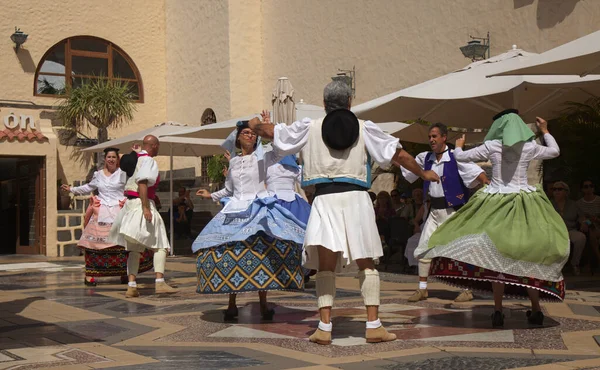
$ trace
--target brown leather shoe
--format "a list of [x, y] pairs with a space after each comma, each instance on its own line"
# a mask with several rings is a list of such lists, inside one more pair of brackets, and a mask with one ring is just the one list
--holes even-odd
[[140, 295], [137, 289], [137, 287], [134, 287], [128, 286], [125, 296], [127, 297], [125, 298], [132, 298], [139, 297]]
[[387, 330], [382, 326], [375, 329], [366, 329], [366, 339], [367, 343], [372, 343], [387, 342], [396, 340], [397, 336], [395, 334], [387, 332]]
[[428, 297], [428, 291], [425, 289], [417, 289], [414, 294], [408, 298], [408, 302], [417, 302], [422, 300], [426, 300]]
[[332, 341], [331, 340], [331, 332], [324, 331], [318, 328], [316, 330], [309, 338], [310, 341], [321, 345], [330, 345]]
[[458, 295], [454, 301], [457, 302], [466, 302], [470, 301], [474, 299], [472, 292], [469, 290], [464, 290]]
[[161, 282], [155, 283], [155, 294], [159, 294], [176, 293], [177, 291], [178, 290], [170, 286], [165, 282]]

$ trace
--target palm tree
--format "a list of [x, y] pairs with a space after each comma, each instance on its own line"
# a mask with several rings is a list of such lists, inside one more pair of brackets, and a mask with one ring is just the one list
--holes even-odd
[[86, 127], [93, 126], [97, 129], [98, 144], [108, 140], [108, 129], [118, 127], [131, 121], [136, 108], [134, 101], [135, 97], [126, 81], [114, 80], [103, 77], [95, 78], [82, 80], [80, 86], [67, 88], [65, 98], [60, 103], [57, 111], [65, 127], [79, 131]]
[[[560, 117], [556, 120], [551, 122], [551, 132], [555, 138], [561, 150], [561, 154], [558, 158], [548, 161], [544, 161], [544, 171], [548, 180], [561, 180], [566, 182], [571, 186], [572, 193], [578, 193], [579, 187], [579, 182], [584, 179], [591, 178], [596, 183], [600, 183], [600, 164], [595, 159], [600, 139], [600, 97], [593, 96], [584, 103], [568, 102]], [[576, 198], [576, 194], [571, 195]]]

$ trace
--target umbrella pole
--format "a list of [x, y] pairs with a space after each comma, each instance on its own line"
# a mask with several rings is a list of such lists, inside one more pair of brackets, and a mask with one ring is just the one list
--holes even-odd
[[169, 221], [170, 229], [170, 251], [172, 256], [174, 256], [174, 221], [173, 198], [173, 144], [170, 144], [170, 165], [169, 188], [169, 200], [170, 210], [169, 214], [170, 222]]

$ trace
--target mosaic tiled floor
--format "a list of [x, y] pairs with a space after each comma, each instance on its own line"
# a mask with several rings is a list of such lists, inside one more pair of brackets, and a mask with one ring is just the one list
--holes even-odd
[[222, 313], [227, 301], [227, 296], [201, 296], [195, 293], [195, 276], [193, 259], [180, 257], [168, 259], [167, 278], [180, 292], [169, 296], [154, 296], [152, 273], [145, 273], [137, 280], [142, 296], [134, 300], [124, 298], [125, 287], [115, 278], [103, 279], [97, 287], [83, 287], [82, 261], [77, 258], [50, 260], [0, 257], [0, 369], [63, 369], [68, 370], [104, 368], [129, 370], [146, 369], [250, 369], [255, 370], [278, 369], [467, 369], [600, 369], [600, 277], [582, 276], [566, 279], [570, 288], [565, 303], [543, 304], [547, 318], [542, 328], [530, 328], [525, 318], [527, 301], [506, 301], [505, 329], [491, 329], [492, 297], [479, 295], [472, 302], [456, 304], [452, 301], [458, 292], [440, 284], [430, 284], [430, 300], [412, 304], [405, 301], [415, 287], [416, 277], [382, 272], [382, 292], [381, 321], [400, 339], [392, 343], [368, 344], [364, 341], [365, 315], [357, 279], [350, 273], [339, 276], [334, 321], [333, 343], [330, 347], [313, 344], [306, 339], [317, 327], [318, 319], [314, 296], [314, 283], [310, 282], [303, 293], [274, 292], [269, 295], [276, 314], [272, 322], [261, 321], [256, 294], [238, 296], [240, 312], [237, 322], [223, 323]]

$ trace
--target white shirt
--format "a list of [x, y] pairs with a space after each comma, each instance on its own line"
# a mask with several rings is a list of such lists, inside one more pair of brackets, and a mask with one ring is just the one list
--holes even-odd
[[[456, 156], [456, 151], [453, 152], [457, 161], [458, 172], [464, 184], [469, 188], [476, 187], [479, 183], [477, 177], [485, 170], [473, 163], [461, 163]], [[448, 151], [445, 151], [439, 161], [437, 159], [435, 155], [432, 155], [430, 159], [431, 163], [431, 170], [435, 172], [441, 178], [443, 175], [444, 167], [444, 163], [450, 162], [450, 157]], [[445, 195], [441, 180], [440, 182], [431, 182], [428, 191], [430, 196], [436, 198], [443, 198]], [[403, 167], [401, 167], [402, 174], [408, 182], [412, 183], [420, 178]], [[425, 159], [429, 152], [421, 152], [415, 159], [421, 168], [425, 169]]]
[[[135, 183], [139, 183], [140, 181], [147, 180], [149, 187], [153, 186], [156, 182], [159, 175], [159, 169], [156, 160], [148, 155], [138, 157], [138, 163], [136, 171], [134, 174], [134, 179]], [[143, 149], [139, 154], [148, 154]]]
[[282, 159], [273, 150], [264, 154], [263, 158], [259, 159], [256, 153], [249, 155], [235, 157], [230, 160], [228, 174], [226, 179], [224, 188], [211, 194], [211, 197], [215, 202], [225, 197], [230, 197], [239, 200], [254, 200], [257, 196], [262, 197], [268, 196], [265, 185], [267, 168]]
[[533, 141], [529, 142], [523, 142], [516, 144], [511, 147], [506, 147], [498, 140], [487, 141], [475, 148], [465, 151], [459, 148], [456, 149], [454, 154], [457, 161], [483, 161], [490, 160], [492, 164], [492, 176], [491, 183], [484, 191], [488, 193], [517, 193], [521, 191], [531, 192], [536, 190], [536, 188], [528, 184], [528, 180], [527, 171], [529, 164], [532, 160], [542, 160], [555, 158], [559, 156], [560, 152], [559, 148], [553, 136], [545, 133], [544, 138], [547, 146], [543, 146], [538, 144]]
[[[372, 159], [383, 167], [389, 166], [391, 161], [397, 150], [402, 147], [399, 142], [399, 139], [383, 132], [380, 127], [370, 121], [364, 121], [363, 134], [366, 148]], [[299, 153], [307, 143], [310, 125], [312, 120], [309, 118], [305, 118], [290, 125], [282, 124], [275, 125], [274, 131], [273, 148], [282, 156]]]
[[117, 167], [116, 171], [109, 176], [105, 175], [104, 170], [96, 171], [94, 174], [92, 180], [88, 183], [78, 187], [71, 187], [71, 193], [78, 195], [88, 194], [97, 189], [99, 193], [98, 198], [101, 204], [110, 207], [117, 206], [119, 205], [119, 201], [124, 199], [124, 191], [126, 180], [126, 173]]
[[288, 202], [294, 201], [296, 196], [295, 187], [296, 182], [301, 183], [301, 169], [292, 169], [288, 166], [285, 166], [279, 163], [275, 163], [267, 168], [267, 175], [266, 179], [267, 189], [270, 195], [276, 195], [278, 199]]

